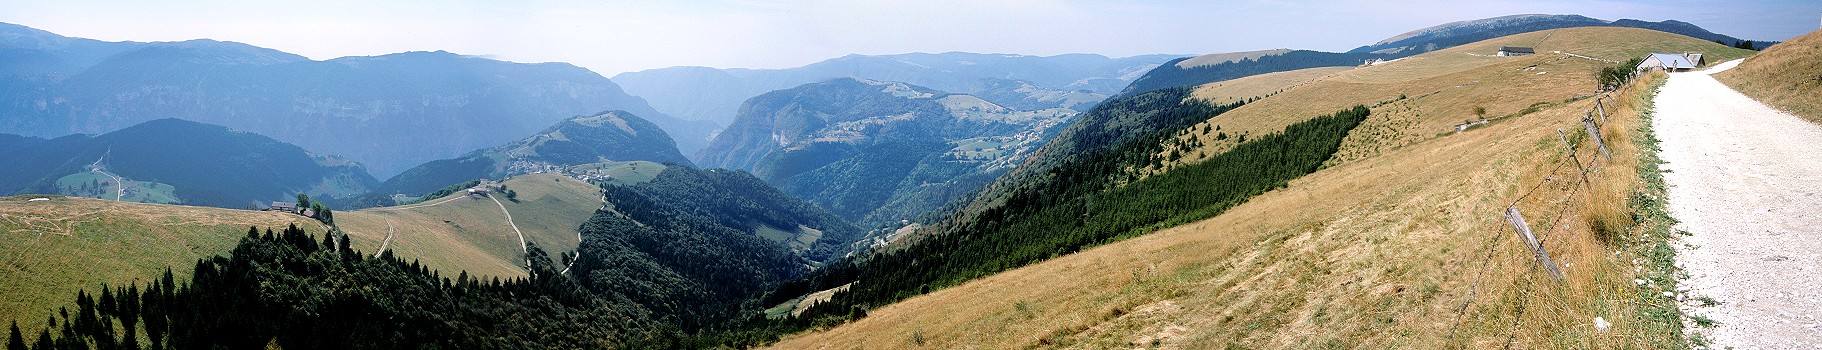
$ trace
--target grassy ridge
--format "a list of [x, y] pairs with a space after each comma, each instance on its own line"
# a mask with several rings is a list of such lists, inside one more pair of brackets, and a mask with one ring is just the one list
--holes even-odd
[[462, 188], [442, 197], [433, 198], [408, 206], [374, 208], [336, 213], [337, 225], [355, 239], [356, 249], [376, 253], [382, 244], [400, 258], [420, 261], [425, 265], [446, 275], [466, 271], [472, 276], [521, 277], [526, 275], [519, 238], [500, 209], [503, 205], [527, 240], [555, 254], [575, 250], [581, 240], [576, 230], [603, 204], [597, 187], [565, 176], [552, 174], [529, 174], [511, 178], [502, 183], [518, 194], [515, 201], [497, 193], [493, 194], [501, 203], [485, 197], [469, 197]]
[[[1816, 31], [1768, 48], [1761, 53], [1747, 59], [1735, 68], [1716, 75], [1718, 80], [1751, 97], [1765, 103], [1815, 122], [1822, 123], [1822, 74], [1822, 43], [1822, 31]], [[1718, 58], [1710, 62], [1720, 63]]]
[[33, 328], [58, 307], [68, 305], [69, 297], [79, 289], [94, 289], [103, 284], [122, 285], [135, 281], [151, 281], [171, 266], [179, 278], [186, 278], [190, 272], [187, 266], [199, 259], [227, 252], [251, 225], [274, 227], [295, 223], [312, 232], [322, 232], [326, 229], [313, 220], [291, 214], [198, 207], [128, 203], [71, 197], [51, 197], [48, 201], [28, 202], [33, 196], [0, 197], [0, 264], [0, 305], [0, 318], [20, 320], [22, 327]]

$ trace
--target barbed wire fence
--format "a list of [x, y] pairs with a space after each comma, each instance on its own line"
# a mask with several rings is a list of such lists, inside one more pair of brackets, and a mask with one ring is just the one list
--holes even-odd
[[[1602, 91], [1593, 96], [1594, 103], [1585, 111], [1579, 121], [1576, 133], [1557, 128], [1559, 151], [1550, 159], [1549, 171], [1534, 184], [1520, 191], [1517, 197], [1507, 202], [1500, 214], [1505, 225], [1485, 242], [1486, 247], [1466, 297], [1456, 309], [1456, 316], [1450, 327], [1449, 339], [1452, 344], [1458, 341], [1458, 332], [1469, 308], [1478, 300], [1480, 287], [1491, 264], [1508, 232], [1516, 237], [1532, 256], [1541, 271], [1559, 283], [1566, 278], [1545, 247], [1545, 243], [1561, 229], [1570, 208], [1577, 203], [1576, 198], [1585, 192], [1592, 193], [1593, 183], [1589, 175], [1599, 176], [1601, 167], [1611, 162], [1611, 153], [1600, 130], [1607, 121], [1605, 106], [1613, 100], [1611, 92]], [[1518, 327], [1527, 303], [1527, 293], [1520, 292], [1514, 312], [1513, 332], [1509, 334], [1506, 345], [1508, 349], [1516, 339]], [[1526, 217], [1526, 212], [1548, 214], [1547, 224], [1534, 231]], [[1529, 206], [1527, 200], [1535, 196], [1547, 196], [1551, 199]]]

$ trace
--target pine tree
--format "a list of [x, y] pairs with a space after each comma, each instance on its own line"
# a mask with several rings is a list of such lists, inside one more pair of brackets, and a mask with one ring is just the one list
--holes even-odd
[[10, 332], [7, 344], [7, 350], [29, 350], [25, 342], [19, 327], [16, 321], [12, 321], [10, 328]]
[[344, 255], [351, 256], [355, 255], [353, 250], [351, 247], [351, 238], [345, 234], [339, 234], [340, 238], [338, 251]]
[[53, 350], [55, 346], [51, 339], [51, 335], [48, 328], [42, 329], [37, 339], [32, 348], [35, 350]]

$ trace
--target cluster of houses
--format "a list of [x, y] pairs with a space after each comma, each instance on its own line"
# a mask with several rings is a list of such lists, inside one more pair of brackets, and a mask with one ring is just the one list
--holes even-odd
[[[1695, 52], [1685, 52], [1681, 53], [1652, 53], [1647, 55], [1635, 69], [1638, 71], [1659, 70], [1674, 72], [1688, 71], [1702, 66], [1705, 62], [1701, 53]], [[1501, 57], [1514, 57], [1532, 55], [1536, 53], [1532, 47], [1509, 46], [1502, 46], [1495, 55]]]

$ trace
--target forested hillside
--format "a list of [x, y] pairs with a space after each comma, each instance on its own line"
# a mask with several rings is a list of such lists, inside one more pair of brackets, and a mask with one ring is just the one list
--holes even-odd
[[648, 307], [663, 320], [693, 332], [753, 310], [743, 308], [742, 303], [785, 280], [795, 278], [848, 251], [850, 243], [859, 237], [859, 230], [809, 204], [793, 199], [743, 172], [672, 167], [650, 182], [629, 186], [611, 185], [604, 188], [613, 210], [598, 213], [581, 227], [584, 239], [571, 272], [601, 297], [612, 300], [631, 300]]
[[246, 209], [296, 197], [299, 192], [318, 197], [348, 196], [364, 192], [377, 184], [360, 164], [325, 155], [312, 154], [299, 147], [255, 134], [184, 120], [161, 118], [102, 135], [72, 135], [49, 140], [12, 136], [0, 156], [0, 189], [0, 193], [57, 193], [100, 198]]

